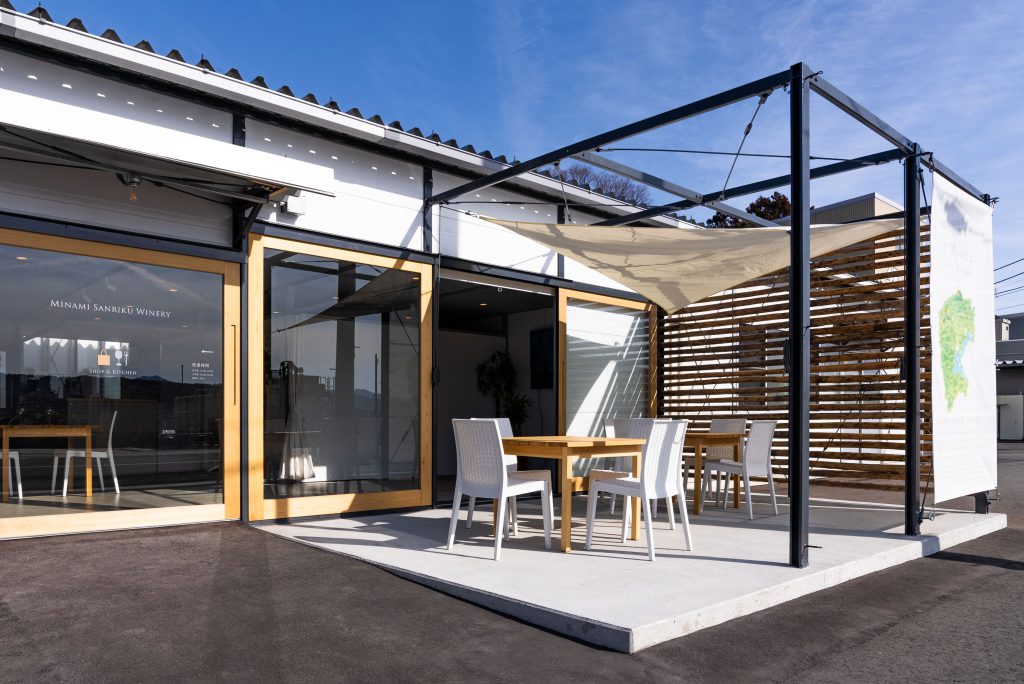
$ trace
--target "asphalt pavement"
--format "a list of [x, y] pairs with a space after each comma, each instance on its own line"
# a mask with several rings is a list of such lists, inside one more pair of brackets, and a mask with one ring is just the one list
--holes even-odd
[[1009, 528], [938, 554], [884, 571], [629, 656], [597, 649], [509, 619], [401, 579], [361, 562], [293, 543], [240, 524], [229, 523], [0, 542], [0, 682], [292, 681], [417, 682], [507, 681], [512, 682], [625, 681], [1004, 682], [1024, 682], [1024, 446], [1002, 446], [1000, 453], [1000, 497], [992, 509], [1009, 514]]

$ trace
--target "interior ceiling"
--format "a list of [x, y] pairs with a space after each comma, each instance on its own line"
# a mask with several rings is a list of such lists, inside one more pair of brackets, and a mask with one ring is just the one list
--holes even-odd
[[444, 329], [463, 330], [480, 332], [503, 333], [502, 318], [505, 315], [554, 307], [556, 300], [553, 296], [513, 289], [442, 278], [439, 289], [439, 307], [440, 327]]

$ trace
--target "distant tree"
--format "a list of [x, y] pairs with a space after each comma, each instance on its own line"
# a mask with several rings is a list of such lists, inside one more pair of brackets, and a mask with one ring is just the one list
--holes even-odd
[[[577, 185], [588, 186], [595, 191], [600, 189], [603, 194], [619, 197], [631, 204], [639, 206], [646, 206], [650, 200], [649, 191], [647, 187], [617, 174], [598, 169], [582, 164], [577, 163], [561, 167], [560, 174], [563, 181]], [[552, 167], [545, 170], [557, 177], [560, 172]]]
[[[792, 214], [792, 206], [788, 197], [776, 190], [770, 197], [762, 196], [758, 197], [745, 208], [747, 212], [764, 219], [774, 221]], [[726, 228], [753, 227], [750, 223], [741, 219], [724, 214], [721, 212], [717, 212], [704, 223], [707, 227]]]

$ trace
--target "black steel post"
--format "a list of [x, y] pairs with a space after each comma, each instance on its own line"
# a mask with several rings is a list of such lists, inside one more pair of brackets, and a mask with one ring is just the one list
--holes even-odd
[[[556, 256], [557, 277], [561, 278], [565, 278], [565, 262], [564, 257], [560, 252]], [[565, 205], [558, 205], [556, 222], [559, 224], [565, 224], [567, 219], [565, 209]]]
[[790, 513], [789, 561], [791, 566], [801, 568], [808, 566], [809, 472], [810, 295], [810, 172], [809, 145], [809, 92], [806, 80], [810, 71], [804, 63], [791, 66], [790, 98], [791, 201], [792, 213], [790, 236], [790, 294], [789, 340], [790, 352], [788, 438], [788, 462]]
[[905, 534], [915, 536], [920, 533], [920, 516], [918, 500], [920, 492], [920, 369], [921, 312], [920, 307], [920, 198], [919, 187], [921, 173], [919, 163], [920, 145], [912, 142], [910, 154], [905, 161], [904, 187], [905, 193], [905, 303], [904, 358], [903, 367], [905, 378]]

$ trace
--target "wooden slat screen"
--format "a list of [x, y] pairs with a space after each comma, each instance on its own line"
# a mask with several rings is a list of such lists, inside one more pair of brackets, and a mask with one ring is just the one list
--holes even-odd
[[[902, 230], [813, 259], [811, 275], [811, 392], [810, 473], [813, 484], [902, 491], [904, 472], [904, 393], [900, 370], [903, 353], [904, 253]], [[750, 281], [736, 289], [714, 295], [666, 318], [659, 334], [661, 369], [659, 415], [690, 419], [694, 429], [706, 429], [711, 417], [728, 416], [779, 420], [772, 461], [778, 477], [786, 474], [788, 379], [783, 359], [788, 330], [788, 269]], [[928, 228], [922, 231], [922, 477], [924, 485], [931, 477], [931, 425], [930, 340], [928, 298], [929, 257]]]

